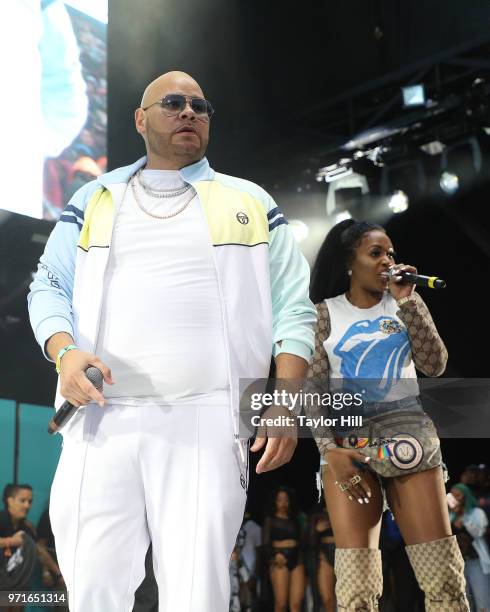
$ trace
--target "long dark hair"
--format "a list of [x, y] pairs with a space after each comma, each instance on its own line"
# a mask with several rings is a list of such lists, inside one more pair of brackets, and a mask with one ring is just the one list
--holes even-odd
[[296, 519], [298, 518], [298, 512], [299, 512], [296, 495], [294, 490], [286, 485], [281, 485], [274, 488], [270, 493], [266, 503], [266, 509], [265, 516], [274, 517], [276, 510], [276, 498], [280, 492], [286, 492], [288, 496], [289, 500], [288, 513], [289, 518]]
[[347, 271], [355, 256], [355, 250], [359, 245], [365, 233], [375, 230], [385, 232], [384, 228], [377, 224], [351, 219], [347, 219], [335, 225], [328, 233], [319, 251], [311, 274], [310, 293], [310, 299], [316, 304], [328, 298], [334, 297], [347, 291], [350, 285], [350, 281]]

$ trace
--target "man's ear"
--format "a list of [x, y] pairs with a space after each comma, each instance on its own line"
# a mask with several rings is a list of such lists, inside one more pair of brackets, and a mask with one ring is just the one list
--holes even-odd
[[146, 117], [145, 113], [142, 108], [137, 108], [135, 111], [135, 125], [137, 132], [143, 135], [146, 133]]

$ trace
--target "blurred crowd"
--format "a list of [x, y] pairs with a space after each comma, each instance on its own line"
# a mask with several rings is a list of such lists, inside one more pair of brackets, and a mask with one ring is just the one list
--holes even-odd
[[[262, 527], [246, 512], [230, 565], [230, 581], [231, 587], [230, 612], [336, 612], [334, 561], [335, 557], [335, 539], [323, 498], [318, 506], [306, 512], [297, 510], [295, 492], [285, 486], [273, 492], [273, 502], [266, 505], [261, 521]], [[490, 612], [490, 532], [489, 528], [490, 504], [490, 470], [483, 464], [467, 466], [456, 481], [448, 486], [447, 502], [453, 532], [456, 536], [464, 558], [468, 597], [472, 612]], [[388, 510], [383, 514], [380, 540], [380, 547], [382, 554], [384, 587], [380, 607], [380, 612], [424, 612], [424, 595], [419, 587], [405, 550], [405, 544], [392, 513]]]
[[[271, 492], [260, 517], [254, 517], [247, 508], [230, 562], [230, 612], [336, 612], [334, 563], [335, 555], [335, 538], [323, 498], [318, 505], [305, 512], [299, 509], [294, 490], [283, 485]], [[57, 563], [56, 548], [46, 508], [36, 526], [27, 519], [34, 498], [30, 484], [7, 484], [3, 490], [3, 509], [0, 513], [0, 590], [45, 590], [64, 591], [65, 584]], [[473, 612], [490, 612], [490, 558], [489, 553], [490, 471], [485, 464], [467, 466], [456, 482], [448, 487], [447, 501], [453, 532], [457, 537], [464, 558], [468, 595]], [[405, 544], [390, 510], [383, 514], [380, 544], [383, 562], [384, 588], [380, 606], [382, 612], [424, 612], [424, 600], [405, 551]], [[150, 547], [146, 559], [146, 577], [136, 594], [134, 612], [158, 612], [158, 591], [153, 574]], [[12, 607], [6, 612], [21, 612], [23, 607]]]

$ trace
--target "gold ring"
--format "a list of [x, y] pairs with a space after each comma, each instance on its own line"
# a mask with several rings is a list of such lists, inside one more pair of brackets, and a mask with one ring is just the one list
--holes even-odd
[[351, 486], [350, 482], [343, 482], [339, 484], [341, 491], [345, 491], [349, 489]]
[[360, 475], [356, 474], [356, 475], [352, 477], [349, 481], [351, 485], [355, 485], [362, 481]]

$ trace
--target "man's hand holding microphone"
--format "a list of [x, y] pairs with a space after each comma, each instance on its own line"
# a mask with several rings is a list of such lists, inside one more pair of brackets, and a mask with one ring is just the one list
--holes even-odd
[[47, 431], [52, 434], [58, 431], [69, 419], [80, 406], [84, 406], [93, 401], [103, 407], [105, 400], [102, 391], [103, 380], [110, 385], [114, 384], [110, 370], [96, 355], [82, 351], [74, 345], [72, 337], [67, 333], [59, 332], [49, 338], [46, 348], [48, 354], [56, 364], [60, 377], [60, 393], [66, 400], [51, 421]]

